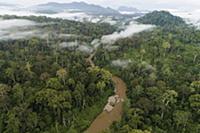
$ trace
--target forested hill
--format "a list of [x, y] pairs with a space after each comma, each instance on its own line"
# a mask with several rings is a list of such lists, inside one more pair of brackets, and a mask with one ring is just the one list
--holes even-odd
[[94, 57], [95, 63], [109, 69], [113, 73], [120, 76], [126, 83], [128, 88], [127, 89], [128, 100], [126, 102], [123, 116], [121, 122], [116, 122], [107, 133], [200, 133], [200, 73], [200, 49], [199, 45], [200, 39], [200, 31], [193, 27], [187, 26], [183, 20], [166, 12], [160, 12], [154, 11], [137, 20], [142, 23], [158, 25], [153, 30], [147, 31], [136, 35], [136, 34], [131, 37], [120, 39], [113, 46], [118, 48], [111, 51], [112, 50], [103, 50], [99, 49], [97, 52], [96, 57]]
[[[0, 38], [0, 124], [0, 133], [79, 133], [83, 131], [88, 127], [90, 123], [101, 111], [106, 102], [107, 97], [112, 94], [114, 88], [111, 79], [111, 74], [105, 70], [97, 67], [88, 69], [89, 66], [85, 59], [88, 54], [87, 50], [92, 38], [100, 37], [104, 34], [109, 34], [112, 30], [111, 26], [102, 24], [82, 23], [59, 19], [52, 19], [45, 17], [36, 17], [32, 16], [28, 17], [4, 16], [3, 18], [11, 19], [9, 22], [11, 28], [14, 22], [14, 28], [4, 29], [8, 34], [17, 36], [17, 34], [24, 35], [27, 31], [23, 31], [24, 25], [23, 28], [15, 22], [26, 22], [28, 21], [15, 21], [18, 20], [30, 20], [31, 26], [27, 26], [28, 33], [32, 33], [32, 30], [36, 30], [40, 29], [45, 35], [49, 32], [58, 35], [55, 37], [50, 35], [48, 39], [40, 37], [42, 34], [35, 37], [29, 36], [24, 36], [23, 38], [17, 39], [12, 36], [8, 36], [7, 40]], [[73, 36], [66, 36], [69, 34], [75, 34], [75, 40]], [[62, 38], [56, 37], [60, 35], [67, 35]], [[7, 36], [2, 32], [1, 36]], [[10, 34], [9, 30], [13, 30]]]
[[186, 24], [185, 22], [181, 17], [175, 16], [166, 11], [154, 11], [150, 13], [149, 13], [142, 17], [136, 20], [139, 22], [145, 24], [151, 24], [159, 26], [185, 26]]
[[34, 11], [39, 12], [62, 12], [68, 10], [68, 11], [73, 10], [77, 12], [82, 12], [90, 14], [99, 15], [120, 15], [120, 13], [116, 10], [109, 8], [105, 8], [98, 5], [90, 4], [84, 2], [80, 2], [64, 3], [51, 2], [49, 3], [37, 5], [33, 7], [32, 7]]
[[[200, 35], [200, 31], [188, 26], [182, 19], [164, 11], [155, 11], [137, 19], [139, 23], [158, 25], [154, 28], [125, 38], [118, 39], [114, 44], [106, 44], [100, 45], [100, 39], [103, 35], [113, 33], [116, 28], [107, 24], [82, 23], [60, 19], [53, 19], [45, 17], [34, 17], [0, 16], [1, 20], [10, 19], [14, 21], [8, 21], [11, 28], [6, 28], [6, 23], [4, 23], [0, 37], [4, 35], [4, 39], [0, 40], [0, 129], [0, 133], [82, 133], [89, 127], [91, 123], [102, 110], [106, 104], [108, 97], [114, 94], [114, 85], [112, 81], [112, 75], [116, 75], [123, 79], [127, 85], [127, 99], [124, 100], [123, 116], [120, 122], [115, 122], [105, 133], [200, 133]], [[90, 49], [96, 52], [93, 61], [98, 67], [90, 67], [86, 59], [91, 52]], [[17, 39], [15, 37], [27, 33], [36, 33], [36, 36], [23, 36], [23, 38]], [[28, 22], [27, 26], [18, 24], [15, 22]], [[40, 37], [46, 33], [46, 37]], [[15, 21], [21, 19], [26, 21]], [[118, 34], [117, 32], [110, 36]]]
[[40, 25], [43, 30], [47, 30], [47, 32], [52, 31], [55, 33], [69, 34], [73, 34], [86, 36], [92, 38], [92, 39], [96, 38], [100, 38], [103, 35], [109, 34], [113, 33], [116, 29], [116, 27], [111, 25], [107, 23], [96, 23], [86, 22], [84, 23], [76, 21], [69, 20], [58, 18], [52, 18], [44, 16], [23, 16], [7, 15], [1, 16], [0, 14], [0, 18], [7, 20], [10, 19], [24, 19], [33, 21], [39, 23], [43, 23]]

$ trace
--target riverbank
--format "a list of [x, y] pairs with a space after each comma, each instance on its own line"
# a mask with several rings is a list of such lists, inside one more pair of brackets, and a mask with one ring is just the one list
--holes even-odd
[[[123, 113], [123, 100], [122, 100], [114, 106], [111, 112], [103, 111], [99, 114], [91, 124], [89, 128], [86, 131], [86, 133], [100, 133], [107, 129], [111, 126], [113, 122], [118, 121], [120, 121]], [[127, 88], [125, 82], [120, 78], [116, 76], [113, 76], [112, 78], [113, 84], [114, 82], [115, 88], [116, 90], [115, 95], [118, 95], [120, 99], [126, 99], [126, 92]], [[87, 61], [91, 66], [91, 67], [95, 67], [95, 65], [92, 60], [92, 59], [95, 55], [96, 52], [94, 52], [86, 59]]]

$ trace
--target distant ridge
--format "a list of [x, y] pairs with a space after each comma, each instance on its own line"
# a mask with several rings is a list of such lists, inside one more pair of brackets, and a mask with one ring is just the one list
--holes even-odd
[[51, 2], [44, 4], [40, 4], [32, 7], [32, 9], [33, 11], [42, 13], [43, 12], [55, 12], [55, 13], [67, 11], [82, 12], [89, 14], [100, 15], [117, 15], [121, 14], [117, 11], [113, 9], [108, 7], [109, 8], [105, 8], [98, 5], [90, 4], [84, 2], [80, 2], [64, 3]]

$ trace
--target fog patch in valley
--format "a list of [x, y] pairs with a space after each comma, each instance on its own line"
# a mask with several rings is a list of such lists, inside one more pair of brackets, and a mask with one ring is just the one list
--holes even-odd
[[113, 66], [125, 68], [131, 63], [131, 60], [123, 60], [119, 59], [117, 60], [113, 60], [111, 63]]
[[74, 34], [64, 34], [62, 33], [57, 36], [60, 38], [65, 38], [76, 37], [80, 37], [78, 35]]
[[0, 19], [0, 26], [1, 24], [0, 31], [0, 40], [7, 40], [11, 39], [11, 40], [28, 38], [33, 37], [44, 37], [44, 35], [41, 31], [34, 27], [40, 24], [33, 21], [22, 19], [10, 19], [6, 20]]
[[[135, 22], [131, 22], [128, 26], [123, 25], [120, 27], [124, 27], [122, 31], [120, 32], [114, 32], [113, 34], [101, 36], [103, 37], [100, 39], [95, 39], [90, 43], [80, 42], [74, 41], [76, 42], [62, 42], [60, 45], [60, 47], [66, 48], [70, 50], [78, 50], [82, 52], [88, 53], [92, 53], [93, 51], [97, 50], [100, 45], [103, 45], [103, 48], [109, 51], [116, 50], [120, 47], [111, 45], [113, 44], [119, 39], [123, 38], [130, 37], [136, 33], [137, 33], [154, 28], [154, 26], [153, 25], [149, 25], [139, 24]], [[112, 62], [113, 65], [122, 67], [126, 67], [130, 61], [124, 60], [117, 60]]]
[[40, 35], [41, 33], [39, 31], [35, 30], [31, 31], [23, 31], [22, 33], [22, 31], [7, 33], [9, 32], [0, 33], [0, 40], [11, 40], [9, 39], [13, 40], [22, 39], [27, 38], [25, 39], [32, 37], [37, 37], [39, 33]]
[[76, 49], [82, 52], [88, 53], [92, 53], [93, 52], [93, 48], [85, 45], [81, 45]]
[[155, 26], [151, 25], [139, 24], [135, 22], [131, 22], [128, 26], [125, 26], [125, 29], [119, 32], [115, 32], [112, 34], [103, 36], [101, 39], [101, 42], [105, 44], [113, 44], [118, 40], [122, 38], [124, 38], [132, 36], [133, 34], [141, 32], [147, 30], [151, 29]]
[[105, 45], [104, 48], [105, 49], [109, 51], [118, 50], [119, 48], [119, 46], [107, 45]]
[[91, 53], [93, 52], [95, 48], [93, 46], [89, 46], [89, 44], [85, 42], [82, 42], [74, 41], [72, 42], [63, 42], [59, 44], [59, 45], [60, 48], [64, 48], [68, 50], [73, 50], [74, 51], [75, 50], [90, 54]]
[[79, 44], [78, 43], [77, 41], [73, 42], [63, 42], [59, 44], [60, 48], [66, 48], [70, 50], [73, 50], [77, 48]]
[[95, 39], [91, 42], [91, 46], [95, 49], [97, 49], [101, 44], [101, 40], [99, 39]]
[[82, 22], [86, 20], [91, 21], [93, 21], [93, 17], [92, 16], [87, 14], [83, 12], [69, 12], [67, 11], [59, 13], [51, 14], [40, 13], [36, 13], [31, 11], [21, 10], [14, 10], [0, 9], [0, 15], [9, 15], [24, 16], [32, 16], [30, 15], [37, 16], [44, 16], [52, 18], [60, 18], [70, 20], [78, 21]]
[[[111, 44], [113, 44], [119, 39], [123, 38], [130, 37], [136, 33], [142, 32], [143, 31], [148, 30], [154, 27], [153, 25], [149, 25], [139, 24], [135, 22], [130, 22], [129, 25], [125, 25], [125, 23], [121, 23], [121, 28], [119, 29], [123, 29], [119, 32], [114, 32], [113, 34], [101, 36], [103, 37], [99, 39], [95, 39], [89, 43], [73, 41], [67, 42], [63, 42], [59, 44], [60, 48], [65, 48], [71, 50], [78, 50], [82, 52], [91, 53], [97, 49], [102, 43], [104, 47], [104, 48], [108, 50], [114, 50], [118, 49], [118, 46], [114, 46]], [[4, 20], [0, 19], [0, 25], [4, 25], [0, 28], [0, 40], [17, 39], [22, 39], [26, 38], [27, 39], [33, 37], [45, 38], [46, 39], [48, 35], [49, 34], [42, 29], [38, 28], [38, 26], [45, 25], [45, 23], [37, 23], [33, 21], [22, 19], [16, 19]], [[42, 14], [38, 14], [29, 12], [29, 13], [21, 11], [13, 11], [14, 15], [23, 16], [27, 16], [32, 15], [39, 16]], [[58, 38], [77, 37], [78, 37], [78, 35], [72, 34], [62, 34], [62, 33], [58, 35]], [[54, 18], [59, 17], [63, 18], [63, 15], [67, 13], [65, 13], [58, 16], [56, 16], [60, 14], [50, 14], [49, 15]], [[7, 14], [11, 15], [13, 13], [9, 12]], [[0, 14], [5, 14], [1, 12], [0, 10]], [[44, 16], [50, 17], [46, 14]], [[84, 16], [82, 17], [86, 17], [82, 14], [78, 14]], [[110, 19], [106, 20], [110, 22]], [[72, 15], [71, 13], [72, 17], [75, 17]], [[113, 63], [116, 64], [116, 62]]]
[[1, 24], [0, 30], [4, 29], [13, 28], [21, 27], [28, 26], [34, 26], [38, 24], [34, 22], [29, 20], [21, 19], [10, 19], [6, 20], [0, 19], [0, 26]]

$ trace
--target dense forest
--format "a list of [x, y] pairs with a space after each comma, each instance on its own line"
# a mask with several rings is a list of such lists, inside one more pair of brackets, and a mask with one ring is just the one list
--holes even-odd
[[[184, 133], [200, 133], [200, 72], [200, 45], [200, 31], [189, 25], [186, 26], [185, 22], [178, 17], [173, 16], [167, 12], [159, 12], [155, 11], [137, 20], [140, 22], [148, 24], [153, 24], [158, 26], [153, 30], [140, 33], [128, 38], [121, 39], [114, 44], [118, 48], [114, 50], [109, 50], [99, 49], [96, 55], [95, 60], [96, 64], [97, 64], [108, 69], [117, 75], [121, 76], [126, 81], [128, 88], [128, 93], [127, 91], [128, 98], [124, 106], [124, 114], [121, 122], [117, 122], [113, 124], [112, 128], [105, 133]], [[118, 65], [113, 64], [112, 61], [121, 61], [122, 65], [118, 64]]]
[[[82, 132], [88, 127], [90, 123], [102, 109], [108, 96], [112, 94], [114, 89], [111, 80], [111, 74], [107, 71], [98, 67], [94, 68], [89, 68], [89, 65], [86, 61], [87, 53], [76, 50], [69, 50], [58, 45], [63, 41], [76, 40], [79, 42], [83, 40], [87, 43], [94, 38], [98, 38], [104, 34], [112, 33], [114, 29], [113, 27], [106, 24], [85, 24], [77, 22], [59, 19], [52, 19], [44, 17], [27, 17], [3, 16], [4, 19], [26, 19], [33, 20], [37, 22], [50, 22], [46, 25], [40, 25], [39, 28], [47, 29], [49, 33], [49, 38], [43, 39], [36, 37], [26, 39], [14, 40], [1, 40], [0, 43], [0, 112], [0, 133], [63, 133]], [[81, 35], [79, 38], [72, 38], [64, 39], [55, 37], [58, 33], [75, 34]]]
[[[45, 17], [38, 17], [32, 16], [28, 17], [6, 16], [1, 16], [2, 19], [25, 19], [47, 24], [35, 26], [49, 33], [46, 38], [35, 37], [16, 40], [0, 40], [0, 133], [81, 133], [85, 131], [93, 120], [103, 109], [108, 97], [114, 93], [114, 85], [111, 79], [112, 75], [116, 75], [122, 78], [126, 82], [127, 88], [127, 98], [124, 103], [123, 116], [121, 121], [113, 123], [111, 127], [105, 133], [200, 133], [200, 31], [194, 27], [185, 23], [182, 18], [174, 16], [167, 12], [163, 11], [155, 11], [144, 16], [136, 20], [140, 23], [147, 24], [152, 24], [157, 26], [151, 30], [144, 31], [127, 38], [121, 38], [111, 45], [115, 49], [109, 49], [106, 44], [99, 45], [93, 60], [98, 67], [91, 67], [86, 60], [90, 53], [77, 50], [60, 47], [61, 42], [77, 41], [78, 43], [90, 46], [93, 39], [100, 39], [104, 35], [110, 34], [119, 29], [106, 23], [99, 24], [78, 22], [60, 19], [53, 19]], [[73, 34], [78, 36], [63, 37], [59, 38], [58, 34]]]
[[169, 13], [170, 12], [164, 11], [152, 11], [154, 12], [149, 13], [144, 16], [137, 19], [138, 22], [145, 24], [153, 24], [159, 26], [165, 26], [165, 27], [169, 26], [170, 27], [179, 26], [183, 25], [181, 26], [186, 26], [186, 24], [184, 20], [180, 17], [174, 16]]

